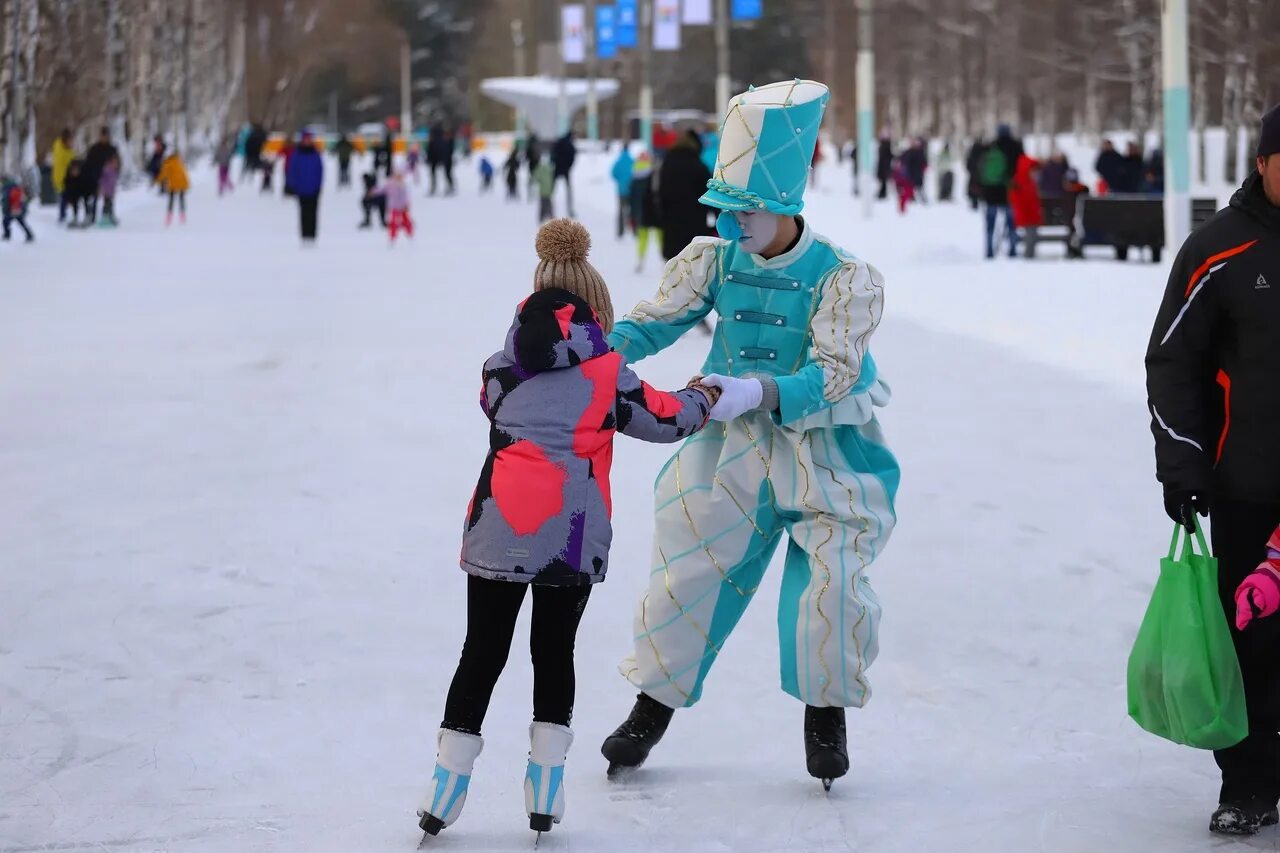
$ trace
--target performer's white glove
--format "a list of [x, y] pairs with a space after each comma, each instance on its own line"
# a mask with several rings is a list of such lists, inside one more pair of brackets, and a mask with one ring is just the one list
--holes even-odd
[[739, 378], [714, 374], [708, 374], [701, 379], [701, 384], [721, 389], [721, 396], [710, 412], [710, 418], [719, 421], [732, 421], [747, 412], [759, 408], [763, 397], [763, 386], [758, 378]]

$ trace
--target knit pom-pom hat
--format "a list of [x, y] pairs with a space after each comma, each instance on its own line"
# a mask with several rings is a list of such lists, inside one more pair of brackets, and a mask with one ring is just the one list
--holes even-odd
[[579, 222], [562, 218], [547, 222], [537, 232], [535, 246], [539, 260], [535, 273], [534, 290], [539, 291], [551, 288], [564, 289], [583, 299], [595, 312], [605, 332], [611, 331], [614, 323], [614, 309], [608, 288], [597, 270], [586, 260], [591, 244], [589, 232]]

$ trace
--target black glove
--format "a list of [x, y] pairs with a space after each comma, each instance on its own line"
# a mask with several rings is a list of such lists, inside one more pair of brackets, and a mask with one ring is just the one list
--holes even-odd
[[1208, 516], [1210, 508], [1210, 500], [1206, 490], [1166, 488], [1164, 494], [1164, 503], [1166, 512], [1171, 519], [1186, 528], [1188, 532], [1195, 533], [1196, 526], [1194, 515]]

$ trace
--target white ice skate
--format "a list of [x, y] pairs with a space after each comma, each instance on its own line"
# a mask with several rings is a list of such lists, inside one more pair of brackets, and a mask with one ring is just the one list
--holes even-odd
[[549, 723], [535, 722], [530, 725], [531, 748], [525, 782], [525, 802], [531, 829], [539, 833], [549, 831], [554, 823], [559, 823], [563, 817], [565, 808], [565, 799], [563, 782], [565, 761], [574, 737], [573, 732], [567, 727]]
[[441, 728], [438, 737], [438, 749], [437, 760], [431, 785], [422, 805], [417, 812], [420, 819], [420, 828], [430, 836], [437, 835], [441, 829], [456, 822], [464, 806], [474, 764], [483, 747], [482, 737]]

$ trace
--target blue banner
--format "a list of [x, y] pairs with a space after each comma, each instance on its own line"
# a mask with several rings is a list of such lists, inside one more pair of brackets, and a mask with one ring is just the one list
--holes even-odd
[[616, 45], [621, 48], [633, 48], [637, 46], [638, 23], [637, 0], [616, 0], [615, 15], [615, 37]]
[[597, 58], [602, 60], [611, 59], [617, 56], [617, 37], [614, 5], [596, 6], [595, 15]]
[[756, 20], [762, 17], [763, 11], [763, 0], [733, 0], [732, 5], [732, 14], [731, 16], [733, 20]]

